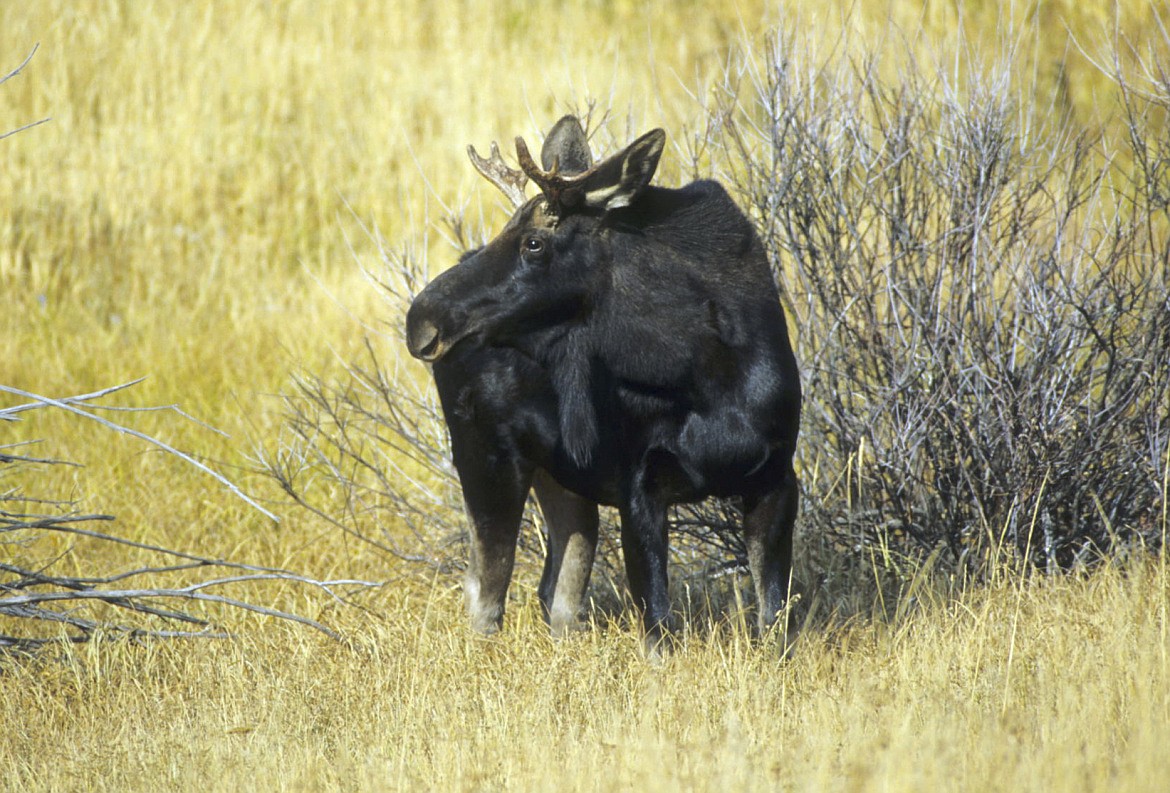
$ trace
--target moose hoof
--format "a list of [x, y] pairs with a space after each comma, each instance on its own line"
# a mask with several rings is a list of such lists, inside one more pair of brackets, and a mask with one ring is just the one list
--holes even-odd
[[553, 613], [549, 619], [550, 634], [556, 639], [562, 639], [567, 638], [573, 634], [581, 632], [585, 630], [587, 626], [576, 614], [561, 614]]
[[762, 646], [775, 647], [781, 659], [791, 656], [799, 635], [799, 630], [791, 621], [782, 618], [769, 625], [761, 624], [758, 631], [759, 642]]
[[472, 630], [479, 634], [487, 636], [497, 633], [502, 628], [503, 612], [502, 607], [481, 607], [469, 603], [467, 611]]
[[502, 626], [502, 620], [482, 620], [472, 619], [471, 624], [471, 628], [477, 634], [483, 636], [490, 636], [499, 632]]
[[653, 636], [644, 636], [642, 644], [643, 656], [647, 663], [653, 666], [663, 665], [675, 649], [673, 640], [669, 634]]

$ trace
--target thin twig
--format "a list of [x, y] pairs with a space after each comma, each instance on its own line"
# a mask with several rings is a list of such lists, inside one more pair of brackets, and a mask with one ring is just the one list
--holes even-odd
[[[199, 592], [200, 584], [187, 587], [172, 589], [90, 590], [66, 592], [49, 592], [24, 594], [0, 599], [0, 613], [26, 606], [52, 602], [96, 600], [107, 602], [130, 601], [145, 598], [173, 598], [218, 603], [276, 618], [310, 626], [335, 639], [340, 638], [338, 634], [323, 624], [310, 618], [230, 597]], [[326, 582], [321, 582], [322, 588], [328, 589]]]
[[[39, 47], [39, 43], [34, 45], [32, 49], [20, 65], [0, 79], [0, 85], [2, 85], [10, 79], [20, 74], [32, 59]], [[29, 123], [10, 131], [4, 133], [0, 133], [0, 140], [4, 139], [23, 131], [39, 125], [51, 120], [50, 118], [45, 118], [38, 121]]]
[[100, 424], [111, 430], [132, 436], [151, 444], [181, 459], [214, 478], [239, 498], [276, 523], [280, 522], [276, 515], [263, 507], [246, 494], [235, 484], [200, 461], [160, 440], [141, 432], [94, 415], [66, 401], [49, 398], [19, 389], [0, 385], [0, 391], [9, 393], [69, 412]]

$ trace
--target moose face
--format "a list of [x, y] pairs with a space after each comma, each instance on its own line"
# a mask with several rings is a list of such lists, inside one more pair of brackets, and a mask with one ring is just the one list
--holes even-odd
[[542, 199], [527, 202], [502, 232], [486, 246], [465, 255], [457, 265], [434, 279], [414, 301], [407, 316], [407, 341], [411, 354], [427, 362], [436, 361], [455, 345], [470, 337], [486, 343], [500, 344], [515, 340], [519, 335], [570, 320], [581, 313], [588, 302], [587, 270], [581, 245], [574, 246], [575, 224], [559, 224]]

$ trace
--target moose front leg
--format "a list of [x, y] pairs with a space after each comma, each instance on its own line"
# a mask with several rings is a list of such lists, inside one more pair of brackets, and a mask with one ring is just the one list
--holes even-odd
[[[789, 591], [792, 556], [793, 529], [798, 509], [799, 495], [799, 484], [790, 461], [785, 461], [777, 486], [761, 495], [744, 498], [744, 530], [750, 568], [757, 596], [758, 623], [761, 636], [767, 633], [784, 610]], [[787, 637], [788, 624], [780, 626]]]
[[472, 629], [487, 636], [500, 630], [505, 609], [505, 600], [513, 569], [517, 532], [508, 532], [505, 527], [495, 525], [483, 526], [477, 523], [471, 536], [469, 565], [464, 580], [465, 605]]
[[561, 487], [547, 472], [538, 471], [533, 480], [533, 487], [548, 530], [548, 550], [539, 589], [539, 596], [553, 636], [561, 637], [580, 627], [579, 614], [591, 574], [598, 538], [599, 516], [596, 504]]
[[460, 467], [461, 484], [472, 524], [469, 542], [469, 562], [464, 581], [465, 604], [472, 629], [484, 634], [493, 634], [501, 628], [507, 592], [511, 579], [520, 524], [530, 482], [530, 474], [510, 466], [501, 466], [505, 471], [495, 470], [490, 476], [480, 465]]
[[[466, 508], [471, 521], [468, 565], [464, 580], [465, 605], [473, 629], [486, 635], [498, 631], [502, 623], [507, 593], [513, 569], [517, 539], [524, 507], [532, 480], [532, 465], [513, 453], [510, 445], [502, 441], [494, 425], [482, 418], [482, 410], [493, 416], [491, 403], [476, 402], [467, 386], [468, 379], [475, 370], [468, 368], [464, 349], [434, 363], [433, 374], [450, 435], [453, 461], [458, 474]], [[512, 372], [503, 366], [493, 382], [501, 400], [507, 401]]]

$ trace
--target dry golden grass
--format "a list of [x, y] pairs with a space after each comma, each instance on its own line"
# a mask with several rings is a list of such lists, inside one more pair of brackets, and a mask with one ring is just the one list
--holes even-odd
[[[274, 443], [280, 428], [274, 394], [297, 366], [326, 371], [380, 320], [380, 297], [360, 273], [346, 235], [364, 258], [375, 252], [356, 224], [373, 222], [391, 243], [427, 246], [436, 262], [451, 259], [449, 246], [425, 229], [450, 205], [497, 224], [499, 205], [464, 162], [463, 146], [535, 132], [592, 97], [615, 114], [615, 136], [662, 124], [677, 138], [701, 113], [692, 93], [712, 81], [739, 40], [757, 44], [770, 25], [803, 31], [826, 48], [891, 40], [892, 18], [920, 57], [941, 58], [954, 49], [959, 26], [953, 4], [821, 4], [741, 2], [733, 9], [653, 2], [458, 2], [216, 4], [45, 0], [0, 4], [0, 71], [16, 66], [36, 41], [42, 48], [26, 71], [0, 88], [0, 132], [48, 115], [53, 121], [0, 142], [0, 384], [58, 396], [150, 376], [132, 395], [137, 404], [175, 404], [231, 434], [227, 439], [161, 414], [136, 416], [134, 425], [218, 461], [254, 494], [277, 499], [272, 485], [243, 471], [253, 443]], [[1088, 578], [1009, 584], [959, 596], [933, 595], [899, 622], [817, 627], [786, 663], [749, 644], [735, 625], [696, 631], [660, 669], [641, 662], [633, 632], [614, 625], [556, 645], [545, 637], [528, 580], [520, 580], [506, 632], [490, 641], [466, 635], [452, 584], [401, 581], [366, 598], [372, 614], [333, 610], [311, 594], [257, 588], [249, 594], [322, 615], [350, 633], [349, 647], [285, 626], [222, 615], [244, 638], [225, 643], [95, 644], [33, 662], [0, 661], [0, 788], [16, 790], [457, 789], [718, 789], [732, 784], [755, 789], [1159, 789], [1168, 774], [1167, 575], [1163, 566], [1141, 565]], [[400, 580], [391, 562], [289, 509], [275, 528], [193, 469], [98, 428], [49, 413], [5, 429], [0, 441], [45, 437], [47, 455], [81, 461], [87, 468], [53, 470], [24, 485], [36, 494], [77, 497], [87, 509], [113, 512], [127, 537], [314, 573]], [[1008, 39], [1023, 50], [1021, 83], [1092, 125], [1111, 110], [1111, 86], [1067, 45], [1065, 25], [1092, 50], [1114, 19], [1080, 2], [1019, 8], [1008, 23], [989, 2], [967, 4], [962, 38], [973, 53], [993, 58]], [[1151, 26], [1151, 5], [1122, 1], [1118, 29], [1141, 47]], [[677, 156], [663, 167], [668, 181], [683, 169]], [[118, 566], [128, 559], [102, 557], [88, 564]]]
[[807, 636], [787, 662], [751, 645], [736, 627], [692, 637], [659, 668], [642, 662], [632, 633], [611, 627], [555, 644], [547, 638], [531, 594], [524, 596], [503, 635], [484, 641], [450, 625], [460, 620], [458, 592], [443, 590], [415, 599], [388, 592], [378, 600], [381, 619], [355, 626], [349, 648], [298, 632], [256, 630], [237, 642], [79, 648], [60, 660], [11, 667], [1, 680], [0, 715], [7, 726], [0, 750], [8, 790], [380, 790], [384, 789], [655, 790], [744, 788], [758, 790], [1158, 790], [1170, 768], [1163, 749], [1170, 720], [1166, 649], [1168, 579], [1165, 570], [1149, 564], [1134, 571], [1002, 587], [928, 604], [900, 626], [850, 625]]

